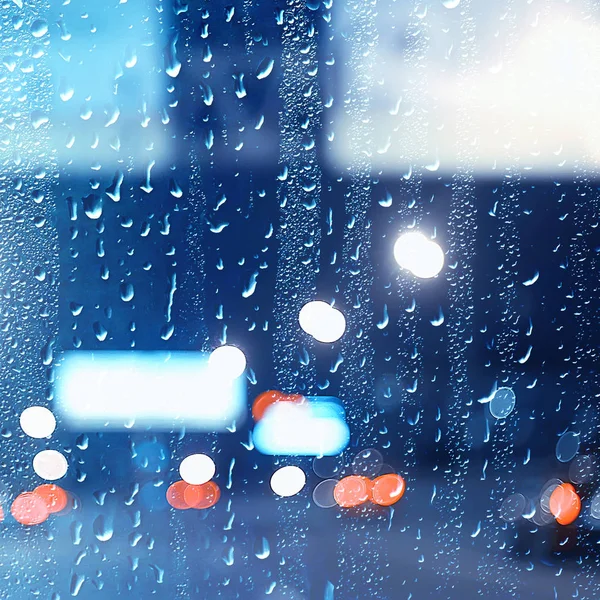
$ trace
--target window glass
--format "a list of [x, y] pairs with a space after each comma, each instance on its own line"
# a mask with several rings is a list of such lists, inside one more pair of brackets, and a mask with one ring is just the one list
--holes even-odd
[[599, 266], [598, 124], [600, 12], [592, 0], [499, 1], [469, 0], [277, 0], [272, 2], [156, 0], [0, 0], [0, 458], [0, 596], [12, 599], [217, 598], [320, 600], [455, 598], [595, 598], [599, 596], [600, 460], [597, 441]]

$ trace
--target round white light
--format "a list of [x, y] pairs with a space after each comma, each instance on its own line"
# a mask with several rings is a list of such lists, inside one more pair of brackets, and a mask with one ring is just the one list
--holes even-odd
[[39, 439], [51, 436], [55, 429], [56, 425], [56, 420], [52, 412], [47, 408], [40, 406], [34, 406], [26, 409], [21, 413], [20, 420], [21, 427], [28, 436]]
[[44, 450], [35, 455], [33, 462], [33, 467], [36, 474], [43, 479], [50, 481], [54, 481], [63, 478], [67, 472], [68, 466], [66, 458], [59, 452], [55, 450]]
[[420, 278], [432, 278], [438, 275], [441, 271], [444, 265], [444, 253], [440, 246], [434, 242], [430, 241], [422, 247], [417, 259], [412, 269], [413, 274]]
[[397, 263], [403, 268], [412, 271], [413, 266], [416, 262], [417, 256], [420, 248], [426, 244], [428, 240], [422, 233], [411, 231], [400, 236], [394, 246], [394, 257]]
[[272, 476], [270, 481], [270, 485], [274, 493], [282, 497], [290, 497], [296, 495], [302, 490], [306, 483], [306, 476], [303, 470], [296, 466], [286, 466], [277, 470]]
[[301, 328], [319, 342], [326, 343], [332, 343], [340, 339], [346, 330], [346, 320], [342, 312], [326, 303], [322, 301], [311, 301], [303, 306], [299, 314], [299, 321]]
[[330, 309], [331, 309], [330, 305], [323, 301], [310, 301], [302, 307], [299, 313], [299, 323], [301, 328], [311, 336], [318, 329], [321, 322], [326, 319]]
[[210, 355], [209, 360], [209, 366], [222, 376], [231, 379], [235, 379], [241, 376], [244, 372], [246, 368], [246, 358], [242, 350], [234, 346], [228, 345], [217, 347]]
[[428, 239], [422, 234], [418, 232], [410, 232], [401, 236], [396, 242], [394, 248], [394, 256], [396, 261], [401, 267], [410, 271], [416, 276], [420, 278], [432, 278], [438, 275], [441, 271], [444, 265], [444, 253], [441, 247], [436, 243]]
[[187, 457], [181, 462], [179, 470], [181, 478], [187, 483], [191, 485], [200, 485], [206, 483], [211, 480], [215, 473], [216, 468], [213, 460], [208, 456], [204, 454], [194, 454]]
[[320, 327], [313, 333], [313, 337], [318, 341], [324, 343], [333, 343], [340, 339], [346, 330], [346, 320], [343, 314], [337, 309], [330, 307], [327, 317], [320, 323]]

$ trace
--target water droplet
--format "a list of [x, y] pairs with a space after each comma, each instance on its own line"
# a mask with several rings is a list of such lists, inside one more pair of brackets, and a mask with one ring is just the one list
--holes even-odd
[[263, 560], [267, 559], [270, 555], [270, 547], [268, 541], [264, 536], [256, 540], [254, 549], [255, 555], [258, 559]]
[[62, 101], [65, 102], [69, 101], [73, 96], [75, 91], [73, 87], [68, 84], [65, 77], [61, 77], [60, 83], [58, 89], [59, 95]]
[[31, 32], [34, 37], [39, 38], [43, 37], [48, 31], [48, 22], [42, 19], [38, 19], [33, 22], [30, 29]]
[[177, 57], [176, 46], [178, 39], [178, 34], [175, 34], [165, 50], [165, 57], [166, 63], [165, 70], [168, 76], [174, 78], [178, 76], [182, 66]]
[[109, 541], [112, 537], [114, 532], [112, 518], [103, 515], [99, 515], [93, 522], [93, 531], [95, 536], [99, 541], [104, 542]]
[[39, 110], [34, 110], [31, 114], [31, 120], [33, 128], [37, 130], [38, 129], [45, 124], [49, 123], [49, 119], [48, 115]]
[[103, 204], [102, 197], [98, 195], [94, 194], [90, 194], [83, 198], [83, 206], [84, 212], [88, 218], [95, 220], [100, 218], [102, 214], [103, 208]]
[[134, 286], [130, 283], [122, 283], [120, 286], [120, 293], [121, 299], [125, 302], [131, 301], [134, 297]]
[[96, 337], [100, 342], [104, 341], [107, 337], [108, 333], [107, 329], [99, 322], [97, 321], [93, 323], [93, 330]]
[[257, 80], [263, 79], [269, 76], [273, 70], [274, 64], [274, 59], [268, 57], [264, 57], [261, 61], [258, 66], [256, 73]]
[[73, 573], [70, 583], [70, 588], [69, 588], [71, 596], [76, 597], [79, 593], [86, 579], [85, 575]]
[[125, 52], [125, 59], [124, 63], [126, 68], [133, 68], [137, 63], [138, 58], [134, 48], [127, 46]]

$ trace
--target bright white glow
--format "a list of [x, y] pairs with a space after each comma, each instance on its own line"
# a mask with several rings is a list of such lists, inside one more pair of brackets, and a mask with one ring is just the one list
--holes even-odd
[[313, 337], [318, 341], [324, 343], [333, 343], [340, 339], [346, 330], [346, 320], [343, 314], [338, 309], [331, 307], [328, 314], [327, 319], [324, 320], [313, 334]]
[[54, 481], [60, 479], [65, 476], [68, 468], [68, 464], [66, 458], [59, 452], [55, 450], [44, 450], [35, 455], [33, 462], [33, 467], [36, 474], [41, 478], [48, 481]]
[[409, 232], [399, 237], [394, 246], [394, 257], [396, 261], [401, 267], [410, 271], [416, 276], [420, 278], [432, 278], [438, 275], [442, 270], [444, 263], [444, 253], [440, 246], [436, 243], [428, 239], [422, 234], [418, 232]]
[[432, 278], [438, 275], [441, 271], [444, 265], [444, 253], [440, 246], [435, 242], [429, 241], [428, 243], [421, 247], [421, 250], [413, 266], [412, 271], [414, 275], [420, 278]]
[[286, 466], [277, 470], [272, 476], [270, 481], [270, 485], [274, 493], [282, 497], [288, 497], [296, 495], [302, 490], [306, 483], [306, 475], [298, 466]]
[[280, 402], [270, 406], [261, 420], [257, 423], [253, 432], [253, 441], [257, 450], [263, 454], [271, 455], [318, 456], [334, 456], [339, 454], [348, 446], [350, 436], [343, 408], [328, 398], [307, 397], [305, 403]]
[[243, 378], [227, 379], [208, 366], [207, 355], [199, 352], [152, 352], [136, 351], [116, 352], [108, 351], [92, 352], [74, 351], [65, 354], [57, 373], [55, 397], [57, 406], [66, 424], [75, 430], [135, 429], [167, 431], [184, 426], [188, 431], [225, 431], [235, 422], [238, 426], [244, 422], [246, 411], [246, 390]]
[[342, 312], [323, 301], [311, 301], [304, 305], [300, 311], [299, 316], [299, 321], [301, 328], [319, 342], [326, 343], [332, 343], [340, 339], [344, 333], [346, 328], [346, 320]]
[[217, 348], [212, 352], [209, 358], [209, 364], [210, 368], [215, 370], [220, 376], [230, 379], [235, 379], [241, 376], [244, 372], [246, 368], [246, 358], [242, 350], [234, 346], [229, 345], [225, 345]]
[[310, 335], [318, 326], [319, 322], [326, 318], [329, 313], [330, 305], [323, 301], [317, 301], [319, 300], [306, 303], [301, 309], [299, 313], [299, 323], [301, 328]]
[[45, 438], [51, 436], [55, 429], [56, 425], [56, 420], [52, 412], [46, 408], [41, 406], [34, 406], [26, 409], [21, 413], [20, 420], [21, 427], [26, 434], [33, 438]]
[[181, 478], [187, 483], [191, 485], [201, 485], [211, 480], [214, 475], [216, 470], [214, 461], [208, 456], [204, 454], [194, 454], [185, 458], [181, 463], [179, 470]]
[[[478, 11], [472, 18], [478, 32], [477, 57], [469, 67], [448, 69], [450, 53], [431, 52], [417, 58], [406, 52], [406, 44], [398, 43], [399, 31], [411, 32], [412, 4], [388, 0], [379, 0], [377, 13], [393, 17], [378, 19], [378, 60], [373, 63], [368, 53], [356, 64], [347, 56], [352, 46], [338, 41], [331, 51], [338, 56], [340, 65], [340, 90], [350, 89], [356, 77], [356, 67], [370, 70], [369, 82], [358, 93], [370, 100], [370, 108], [364, 120], [369, 131], [369, 157], [373, 169], [400, 173], [406, 177], [455, 172], [462, 166], [495, 177], [509, 168], [526, 173], [566, 175], [576, 168], [597, 171], [600, 158], [600, 131], [597, 108], [600, 101], [600, 17], [597, 12], [591, 13], [587, 2], [547, 0], [541, 12], [536, 2], [514, 3], [512, 34], [500, 53], [497, 43], [497, 15], [492, 11]], [[352, 142], [360, 125], [342, 103], [334, 104], [337, 142], [326, 156], [338, 165], [350, 164], [365, 148]], [[429, 25], [428, 43], [430, 48], [459, 47], [460, 31], [452, 27], [457, 10], [430, 11], [426, 14]], [[336, 21], [343, 31], [350, 16], [342, 3], [337, 3]], [[469, 117], [458, 127], [451, 125], [451, 117], [459, 110]], [[409, 98], [406, 94], [405, 81], [414, 81]], [[444, 0], [444, 6], [459, 5], [458, 0]]]
[[394, 246], [394, 257], [397, 263], [404, 269], [411, 270], [417, 261], [418, 254], [420, 250], [429, 241], [421, 232], [411, 231], [400, 236]]

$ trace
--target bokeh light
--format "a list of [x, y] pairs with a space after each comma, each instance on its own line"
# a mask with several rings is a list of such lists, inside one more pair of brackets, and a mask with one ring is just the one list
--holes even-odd
[[47, 408], [40, 406], [34, 406], [26, 409], [21, 413], [20, 420], [20, 426], [27, 435], [33, 438], [39, 439], [51, 436], [55, 429], [56, 425], [56, 420], [52, 412]]
[[216, 469], [214, 461], [208, 456], [204, 454], [194, 454], [185, 458], [181, 463], [179, 470], [181, 478], [187, 483], [191, 485], [200, 485], [206, 483], [214, 476]]
[[379, 451], [373, 448], [367, 448], [356, 454], [352, 462], [352, 474], [365, 476], [370, 478], [377, 476], [380, 472], [383, 465], [383, 456]]
[[580, 444], [580, 438], [579, 433], [568, 431], [560, 437], [556, 445], [556, 456], [559, 461], [564, 463], [569, 462], [575, 457], [579, 450]]
[[306, 476], [303, 470], [296, 466], [284, 466], [273, 473], [270, 482], [270, 486], [274, 493], [282, 497], [290, 497], [299, 493], [304, 487], [306, 483]]
[[337, 483], [334, 489], [334, 497], [337, 504], [341, 507], [346, 508], [350, 508], [358, 506], [370, 499], [371, 495], [371, 489], [372, 485], [369, 479], [365, 477], [356, 475], [352, 475], [343, 478]]
[[313, 470], [316, 475], [324, 479], [332, 478], [342, 473], [344, 466], [343, 454], [340, 454], [336, 456], [319, 456], [314, 458], [313, 463]]
[[68, 493], [60, 487], [55, 484], [44, 484], [34, 488], [34, 493], [43, 499], [50, 514], [58, 513], [64, 510], [67, 506], [69, 498]]
[[330, 305], [323, 301], [315, 300], [317, 301], [311, 301], [303, 305], [299, 313], [299, 322], [301, 329], [310, 335], [317, 328], [320, 322], [326, 319], [329, 313]]
[[568, 483], [563, 483], [555, 488], [551, 495], [549, 503], [550, 511], [560, 525], [568, 525], [575, 521], [581, 511], [581, 500], [574, 487]]
[[334, 479], [328, 479], [323, 481], [322, 481], [314, 488], [312, 497], [315, 504], [321, 508], [330, 508], [337, 505], [334, 494], [334, 490], [338, 482]]
[[411, 270], [417, 259], [417, 255], [420, 248], [426, 244], [428, 240], [421, 232], [411, 231], [400, 236], [395, 243], [393, 253], [394, 251], [394, 257], [399, 266], [404, 269]]
[[547, 513], [550, 513], [550, 499], [554, 490], [558, 487], [563, 484], [563, 481], [557, 478], [552, 478], [546, 482], [542, 488], [540, 495], [540, 503], [541, 509]]
[[60, 479], [66, 475], [68, 467], [67, 459], [59, 452], [55, 450], [44, 450], [35, 455], [33, 462], [33, 467], [36, 474], [43, 479], [48, 481], [52, 481]]
[[233, 371], [222, 351], [217, 352], [215, 366], [210, 366], [207, 353], [195, 351], [109, 351], [95, 352], [79, 350], [65, 353], [61, 361], [60, 376], [56, 378], [55, 404], [64, 422], [70, 429], [84, 431], [113, 430], [130, 432], [134, 430], [160, 432], [168, 432], [185, 426], [186, 431], [224, 432], [234, 422], [242, 424], [246, 411], [246, 385], [243, 377], [230, 378], [240, 372], [239, 368]]
[[523, 494], [515, 493], [504, 499], [500, 507], [499, 514], [501, 519], [507, 522], [514, 522], [522, 517], [527, 505], [527, 500]]
[[190, 507], [185, 500], [184, 495], [188, 485], [185, 481], [180, 480], [170, 485], [166, 492], [166, 498], [168, 503], [174, 508], [180, 510], [188, 510]]
[[16, 521], [24, 525], [36, 525], [45, 521], [50, 514], [43, 498], [32, 492], [25, 492], [18, 495], [13, 502], [11, 508], [11, 513]]
[[597, 520], [600, 520], [600, 491], [598, 491], [593, 497], [591, 501], [590, 510], [591, 517]]
[[372, 501], [381, 506], [390, 506], [399, 501], [404, 494], [406, 487], [405, 481], [399, 474], [386, 474], [380, 476], [373, 480], [372, 485]]
[[196, 509], [207, 509], [215, 505], [218, 501], [221, 495], [219, 486], [212, 480], [201, 485], [188, 485], [184, 490], [184, 500], [189, 507]]
[[227, 379], [236, 379], [244, 373], [247, 363], [245, 355], [242, 350], [235, 346], [229, 345], [224, 345], [213, 350], [209, 357], [209, 367]]
[[507, 418], [511, 414], [515, 407], [516, 401], [516, 397], [512, 389], [508, 387], [500, 387], [495, 392], [489, 404], [489, 410], [493, 417], [499, 420]]
[[538, 501], [534, 506], [535, 509], [532, 515], [523, 516], [528, 519], [535, 524], [541, 527], [548, 525], [555, 522], [555, 519], [552, 514], [548, 511], [544, 510]]
[[435, 277], [440, 273], [444, 265], [444, 252], [438, 244], [428, 239], [422, 234], [418, 232], [408, 232], [399, 237], [394, 246], [394, 257], [399, 266], [413, 273], [416, 277], [426, 279]]
[[307, 397], [305, 402], [278, 402], [270, 406], [263, 417], [256, 425], [253, 432], [253, 441], [256, 449], [263, 454], [275, 456], [309, 456], [338, 455], [348, 446], [350, 435], [349, 428], [346, 422], [343, 406], [334, 397]]
[[284, 402], [303, 403], [305, 400], [304, 396], [297, 394], [286, 394], [282, 392], [274, 390], [269, 390], [258, 395], [252, 404], [252, 415], [255, 422], [257, 422], [262, 419], [265, 413], [270, 406], [279, 402]]
[[569, 467], [569, 479], [574, 483], [579, 484], [590, 483], [595, 479], [597, 472], [596, 458], [594, 456], [586, 455], [576, 456], [571, 463]]
[[323, 301], [311, 301], [304, 305], [300, 311], [299, 316], [300, 327], [308, 334], [321, 343], [333, 343], [339, 340], [345, 332], [346, 328], [346, 319], [342, 312]]

